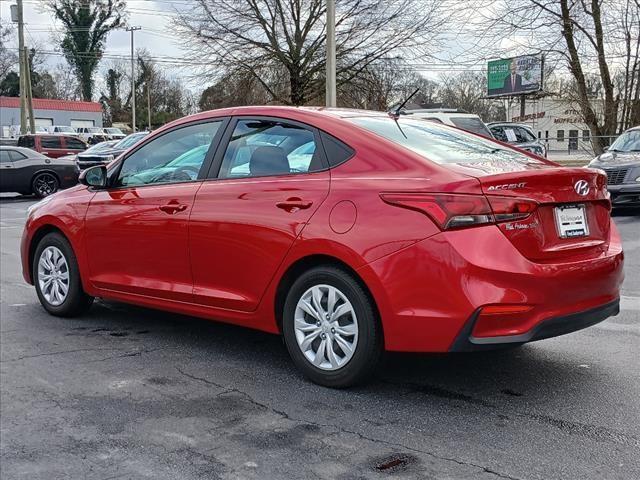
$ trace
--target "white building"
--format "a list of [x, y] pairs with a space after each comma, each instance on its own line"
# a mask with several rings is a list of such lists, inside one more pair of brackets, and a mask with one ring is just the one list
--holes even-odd
[[[509, 121], [523, 123], [531, 126], [539, 138], [547, 142], [549, 150], [554, 151], [591, 153], [592, 149], [590, 139], [591, 135], [588, 127], [582, 120], [579, 108], [574, 102], [552, 97], [545, 97], [526, 101], [524, 116], [520, 116], [520, 101], [510, 103], [508, 110]], [[595, 110], [598, 110], [598, 103]]]
[[[102, 127], [102, 107], [100, 103], [92, 102], [45, 99], [34, 98], [33, 103], [35, 126], [47, 126], [56, 125], [78, 127]], [[0, 96], [0, 137], [8, 137], [13, 136], [16, 125], [20, 125], [20, 99], [16, 97], [8, 97]]]

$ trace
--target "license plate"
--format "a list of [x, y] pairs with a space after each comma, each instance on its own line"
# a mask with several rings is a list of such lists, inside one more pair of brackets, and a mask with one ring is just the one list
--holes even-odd
[[585, 212], [585, 205], [570, 205], [568, 206], [563, 206], [555, 207], [555, 213], [556, 223], [559, 235], [562, 238], [570, 238], [582, 236], [586, 236], [589, 234], [588, 225]]

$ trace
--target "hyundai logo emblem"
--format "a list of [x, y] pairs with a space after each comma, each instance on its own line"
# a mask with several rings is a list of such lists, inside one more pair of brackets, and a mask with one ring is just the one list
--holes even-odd
[[577, 194], [584, 196], [588, 195], [588, 194], [590, 190], [589, 184], [584, 180], [580, 180], [575, 183], [574, 188]]

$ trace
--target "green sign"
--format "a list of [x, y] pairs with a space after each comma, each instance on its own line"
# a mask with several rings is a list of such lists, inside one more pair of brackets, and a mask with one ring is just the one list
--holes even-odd
[[542, 67], [543, 63], [541, 56], [528, 55], [526, 56], [495, 60], [488, 62], [488, 95], [493, 97], [519, 95], [539, 91], [542, 89], [542, 82], [543, 78]]

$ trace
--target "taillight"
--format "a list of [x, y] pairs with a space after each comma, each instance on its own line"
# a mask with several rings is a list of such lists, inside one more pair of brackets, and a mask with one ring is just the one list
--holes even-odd
[[487, 197], [483, 195], [463, 194], [440, 194], [404, 193], [382, 193], [381, 197], [386, 203], [397, 206], [418, 211], [427, 215], [443, 230], [462, 228], [525, 219], [536, 209], [538, 204], [533, 200], [505, 197]]
[[521, 220], [529, 216], [538, 206], [537, 202], [527, 199], [507, 197], [494, 197], [490, 196], [487, 197], [494, 215], [496, 223], [511, 221]]

